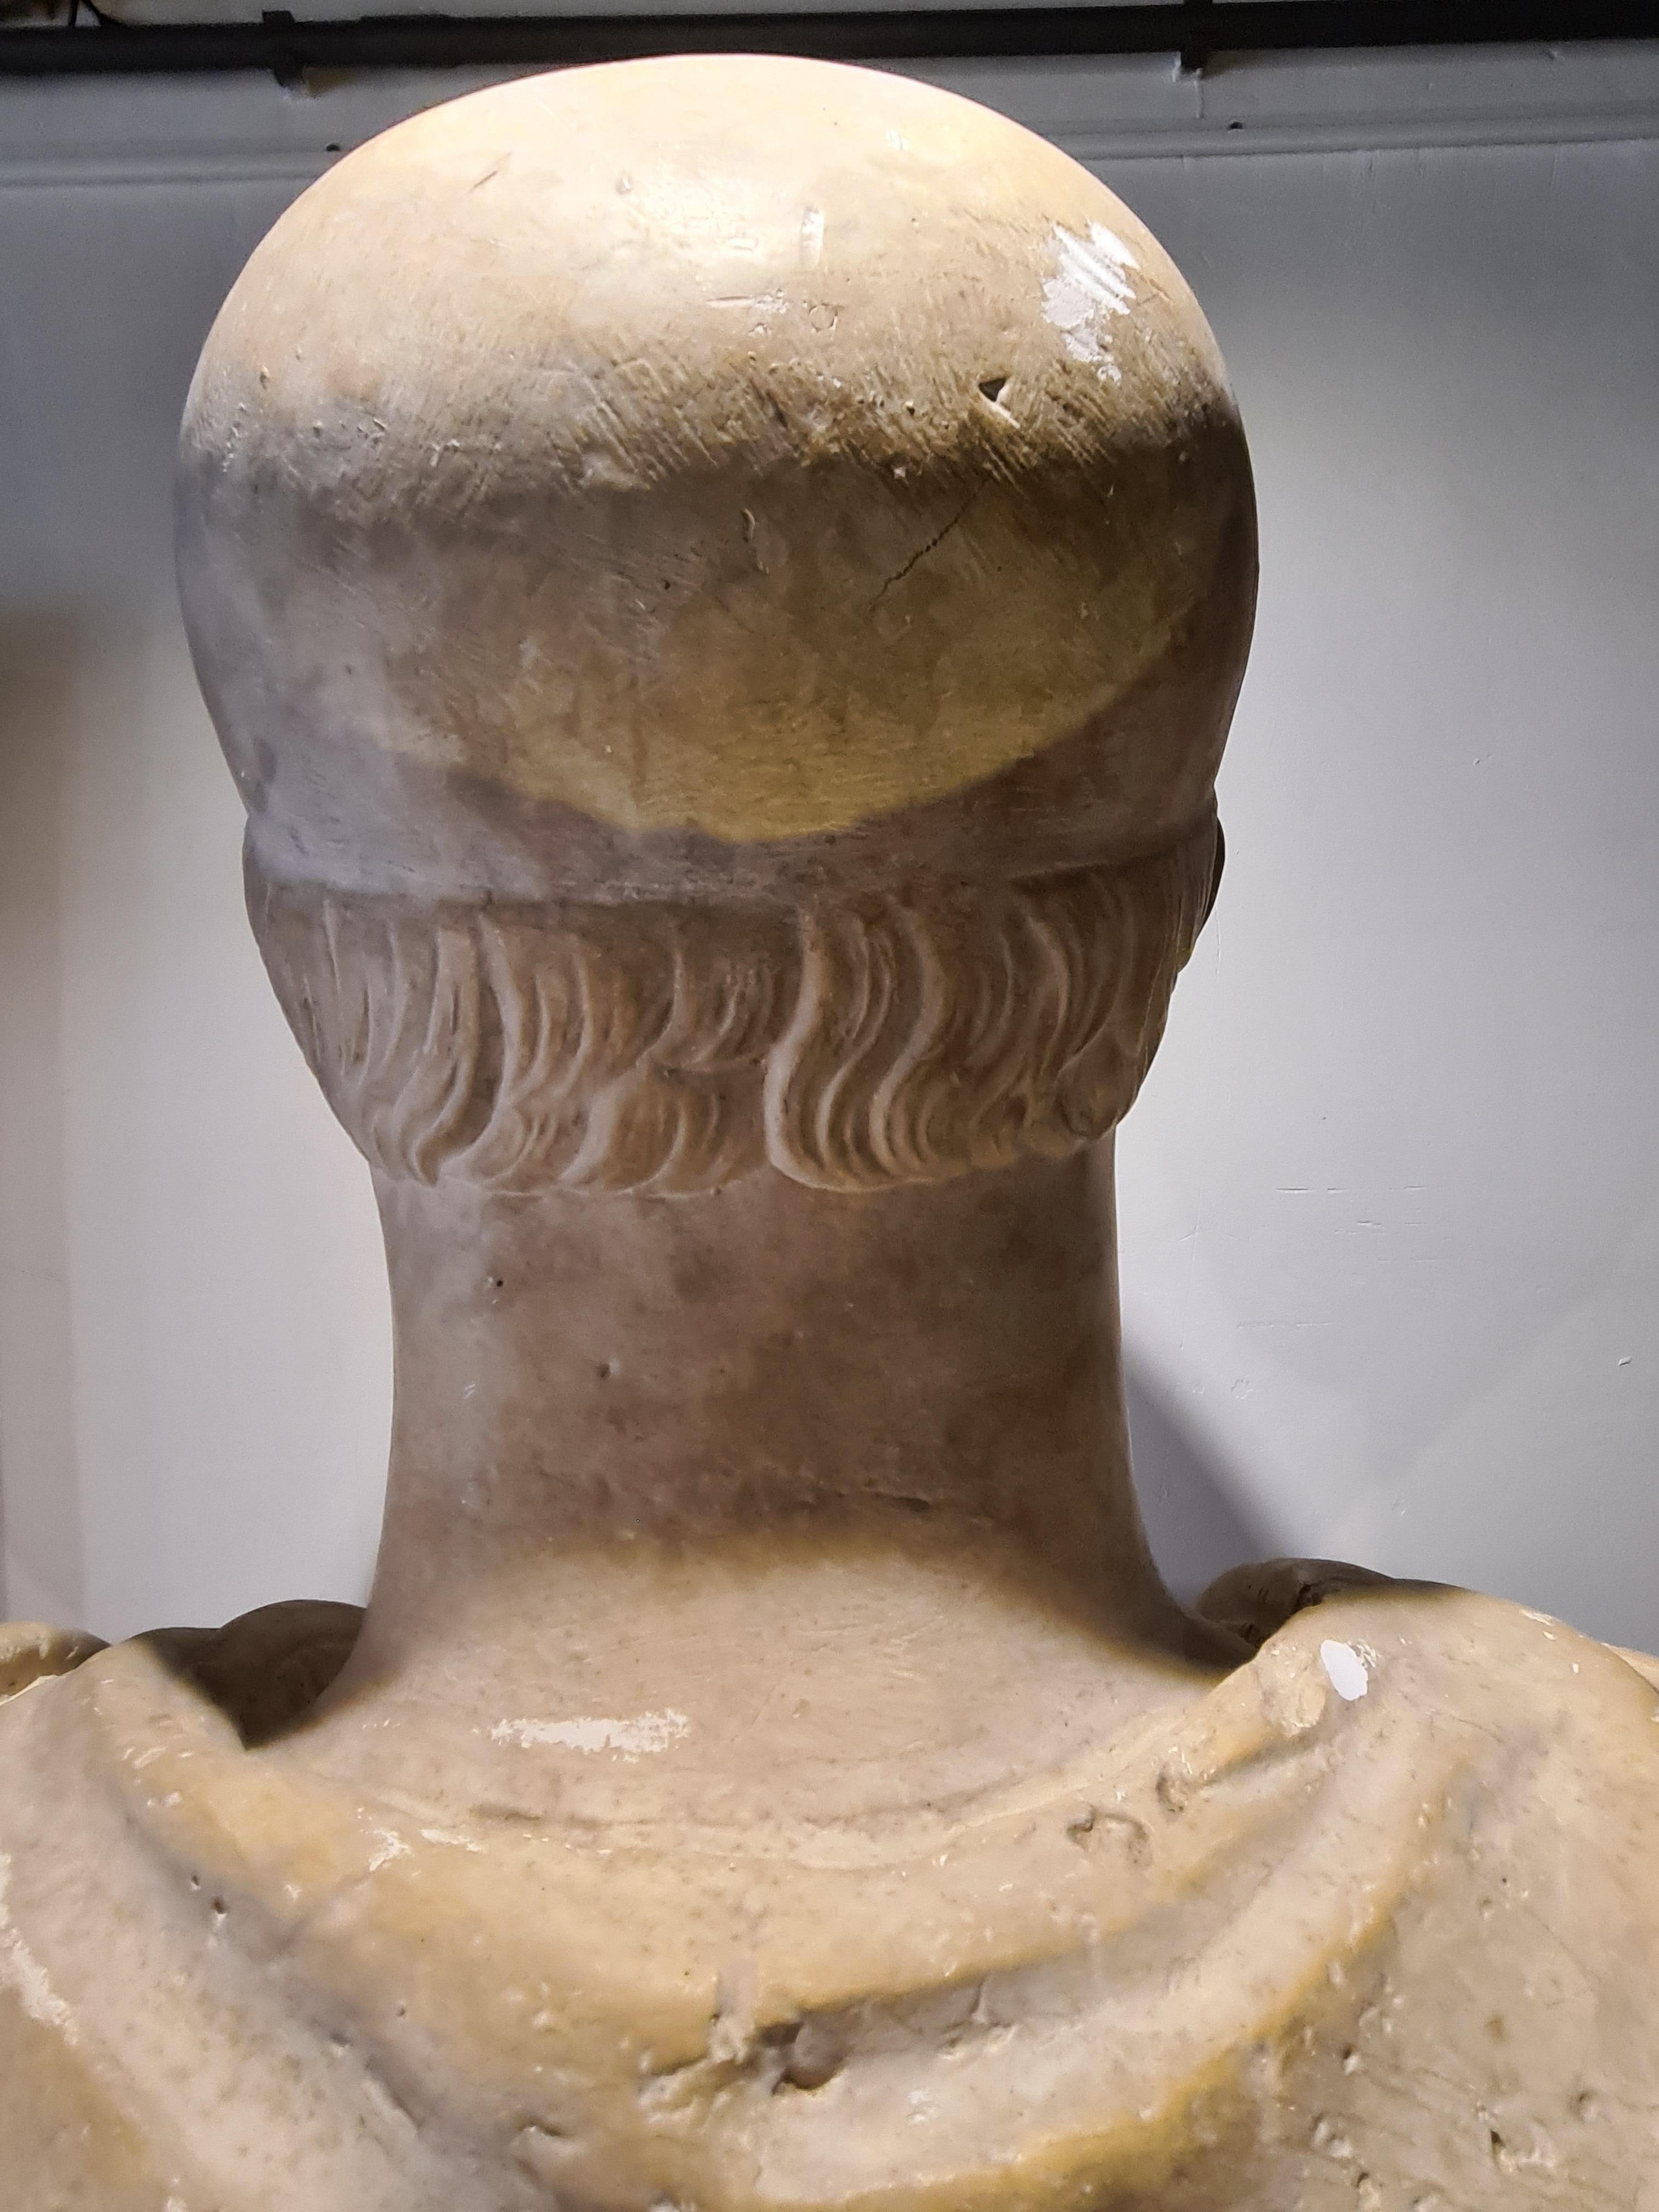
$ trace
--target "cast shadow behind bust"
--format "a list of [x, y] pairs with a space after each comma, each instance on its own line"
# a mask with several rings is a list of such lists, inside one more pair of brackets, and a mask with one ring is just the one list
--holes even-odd
[[785, 2212], [1054, 2206], [1187, 2212], [1641, 2202], [1655, 2116], [1652, 1687], [1626, 1660], [1515, 1608], [1307, 1562], [1236, 1573], [1189, 1613], [1154, 1571], [1130, 1485], [1116, 1302], [1110, 1133], [1135, 1097], [1218, 877], [1213, 781], [1247, 655], [1255, 587], [1255, 496], [1231, 387], [1193, 295], [1144, 227], [1085, 170], [999, 116], [901, 77], [790, 61], [704, 56], [528, 78], [430, 111], [350, 155], [299, 199], [253, 254], [204, 349], [179, 443], [179, 592], [203, 689], [246, 805], [248, 912], [293, 1033], [375, 1180], [393, 1299], [396, 1391], [384, 1534], [368, 1613], [301, 1604], [105, 1650], [13, 1631], [0, 1690], [0, 2118], [30, 2201], [119, 2212]]

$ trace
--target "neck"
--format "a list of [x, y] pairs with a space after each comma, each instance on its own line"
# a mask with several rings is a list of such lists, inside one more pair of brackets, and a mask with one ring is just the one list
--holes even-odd
[[812, 1538], [984, 1548], [1067, 1608], [1133, 1634], [1164, 1609], [1129, 1487], [1121, 1388], [1109, 1170], [1077, 1158], [854, 1197], [812, 1190], [766, 1170], [711, 1195], [687, 1200], [483, 1197], [465, 1188], [388, 1183], [380, 1191], [395, 1315], [396, 1407], [385, 1534], [370, 1619], [375, 1644], [402, 1654], [419, 1641], [429, 1617], [507, 1583], [522, 1595], [526, 1561], [644, 1544], [685, 1548]]
[[396, 1407], [384, 1538], [366, 1628], [342, 1689], [355, 1709], [388, 1692], [465, 1701], [489, 1712], [690, 1711], [702, 1684], [713, 1709], [737, 1711], [787, 1668], [794, 1681], [821, 1658], [864, 1749], [882, 1747], [884, 1698], [895, 1698], [894, 1739], [941, 1725], [911, 1711], [919, 1668], [962, 1686], [977, 1669], [1009, 1682], [1030, 1726], [1035, 1651], [1064, 1647], [1069, 1671], [1169, 1674], [1171, 1661], [1206, 1649], [1157, 1579], [1133, 1501], [1121, 1399], [1109, 1147], [1095, 1155], [853, 1197], [804, 1188], [767, 1170], [701, 1198], [484, 1197], [465, 1187], [386, 1182], [380, 1188], [395, 1313]]

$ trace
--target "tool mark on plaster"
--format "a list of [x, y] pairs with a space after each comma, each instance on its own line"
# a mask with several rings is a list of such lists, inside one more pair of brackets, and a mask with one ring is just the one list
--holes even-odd
[[520, 2166], [535, 2179], [544, 2184], [564, 2179], [575, 2146], [563, 2131], [550, 2124], [529, 2124], [521, 2129], [512, 2143], [513, 2154]]
[[501, 1743], [517, 1743], [522, 1749], [546, 1746], [574, 1749], [585, 1753], [617, 1752], [630, 1763], [642, 1754], [660, 1753], [687, 1733], [690, 1723], [686, 1715], [671, 1708], [623, 1718], [584, 1717], [562, 1722], [526, 1718], [503, 1720], [490, 1729], [491, 1740]]
[[410, 2134], [419, 2135], [421, 2124], [415, 2113], [380, 2074], [366, 2066], [362, 2080], [361, 2089], [371, 2133], [387, 2147], [405, 2145]]
[[1115, 1835], [1125, 1844], [1133, 1865], [1143, 1866], [1151, 1856], [1152, 1837], [1146, 1823], [1134, 1815], [1091, 1803], [1068, 1819], [1065, 1826], [1068, 1838], [1080, 1848], [1088, 1850], [1104, 1835]]

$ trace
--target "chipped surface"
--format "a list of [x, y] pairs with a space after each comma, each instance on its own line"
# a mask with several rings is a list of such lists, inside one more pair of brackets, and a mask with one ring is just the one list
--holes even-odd
[[1365, 1659], [1350, 1644], [1328, 1638], [1321, 1643], [1319, 1656], [1325, 1672], [1338, 1696], [1346, 1702], [1353, 1702], [1366, 1696], [1370, 1684]]
[[491, 1740], [499, 1743], [515, 1743], [522, 1747], [556, 1747], [591, 1753], [611, 1751], [629, 1760], [664, 1751], [686, 1734], [690, 1725], [686, 1715], [671, 1708], [623, 1718], [585, 1717], [566, 1720], [523, 1718], [499, 1722], [490, 1730]]
[[55, 1991], [46, 1972], [10, 1921], [6, 1905], [12, 1869], [9, 1856], [0, 1852], [0, 1980], [13, 1990], [30, 2017], [41, 2026], [53, 2029], [71, 2045], [78, 2041], [78, 2030], [69, 2007]]
[[1134, 255], [1116, 234], [1102, 222], [1093, 222], [1084, 237], [1055, 225], [1053, 236], [1058, 266], [1043, 284], [1043, 311], [1046, 319], [1060, 331], [1067, 353], [1115, 383], [1121, 383], [1121, 368], [1112, 355], [1112, 324], [1132, 310], [1136, 300], [1133, 277], [1139, 266]]

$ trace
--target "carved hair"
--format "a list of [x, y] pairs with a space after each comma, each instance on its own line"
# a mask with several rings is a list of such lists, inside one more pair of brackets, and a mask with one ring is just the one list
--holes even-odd
[[1219, 848], [1212, 817], [1182, 842], [1146, 860], [1036, 880], [963, 888], [934, 884], [790, 909], [684, 905], [438, 906], [337, 894], [268, 878], [248, 860], [249, 913], [284, 1012], [335, 1113], [374, 1167], [391, 1177], [460, 1178], [501, 1194], [563, 1189], [684, 1194], [714, 1188], [768, 1162], [799, 1182], [844, 1190], [942, 1179], [1034, 1154], [1057, 1158], [1099, 1138], [1127, 1110], [1161, 1036], [1170, 993], [1207, 912]]

